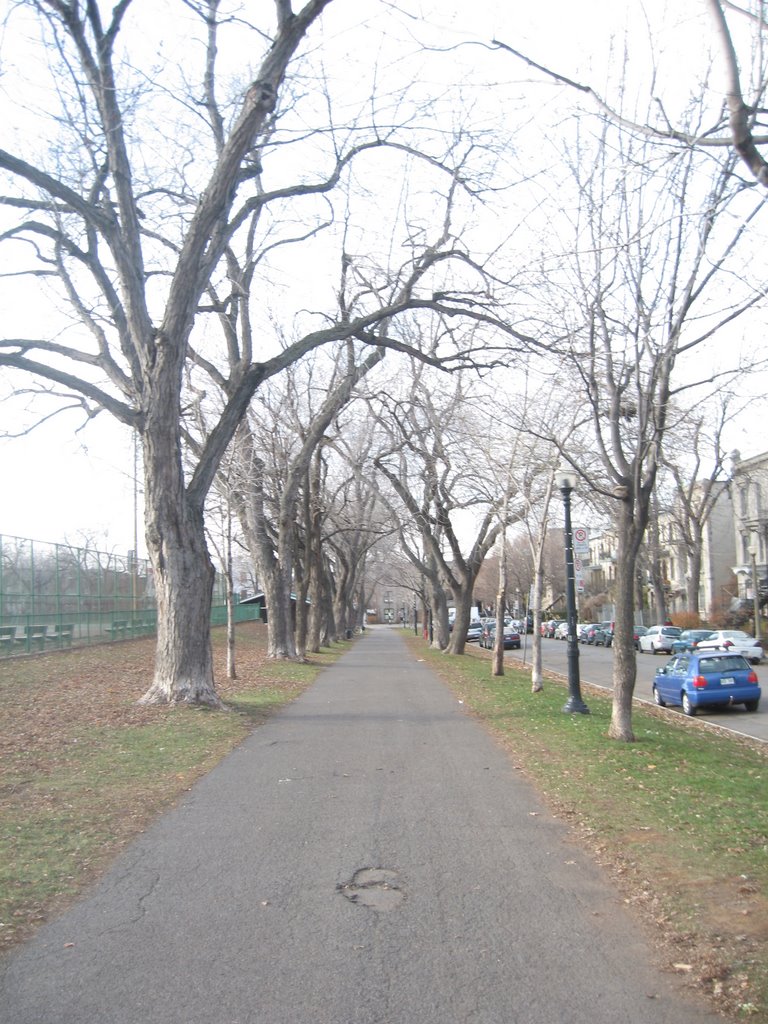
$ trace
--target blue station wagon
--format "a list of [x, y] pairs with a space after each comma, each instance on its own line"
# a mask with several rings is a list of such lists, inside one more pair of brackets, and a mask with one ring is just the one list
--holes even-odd
[[653, 694], [656, 704], [662, 707], [669, 705], [681, 706], [686, 715], [693, 716], [699, 708], [739, 704], [743, 704], [748, 712], [757, 711], [761, 694], [757, 675], [742, 655], [707, 650], [699, 652], [681, 653], [674, 657], [656, 673], [653, 685]]

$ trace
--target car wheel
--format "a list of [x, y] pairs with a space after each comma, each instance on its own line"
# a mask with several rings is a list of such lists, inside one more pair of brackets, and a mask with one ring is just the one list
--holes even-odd
[[656, 686], [653, 686], [653, 698], [656, 705], [660, 707], [666, 707], [666, 703], [662, 698]]
[[759, 665], [761, 659], [759, 658], [754, 658], [752, 659], [751, 660], [751, 664], [755, 665]]
[[684, 692], [682, 695], [682, 706], [684, 713], [688, 716], [693, 717], [696, 713], [696, 709], [691, 702], [688, 694]]
[[759, 704], [759, 700], [745, 701], [745, 707], [748, 712], [757, 712]]

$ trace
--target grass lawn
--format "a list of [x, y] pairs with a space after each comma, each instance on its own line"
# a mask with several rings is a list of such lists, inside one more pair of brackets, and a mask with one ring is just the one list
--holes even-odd
[[412, 637], [408, 640], [416, 656], [427, 661], [465, 704], [506, 746], [515, 765], [530, 778], [557, 815], [571, 823], [574, 833], [615, 876], [628, 903], [637, 907], [653, 928], [661, 961], [707, 992], [716, 1008], [737, 1018], [768, 1024], [768, 746], [706, 729], [683, 715], [637, 706], [633, 717], [637, 743], [623, 745], [607, 739], [611, 708], [609, 695], [588, 689], [589, 716], [562, 713], [568, 690], [562, 683], [546, 680], [543, 693], [531, 694], [530, 673], [506, 665], [504, 677], [492, 678], [489, 652], [470, 649], [464, 657], [447, 657]]
[[233, 711], [228, 713], [186, 708], [139, 708], [135, 702], [150, 685], [154, 659], [154, 639], [137, 640], [44, 655], [0, 660], [0, 951], [27, 937], [37, 924], [69, 904], [109, 863], [119, 850], [245, 737], [265, 717], [309, 686], [323, 666], [336, 659], [348, 644], [312, 657], [308, 665], [266, 660], [266, 627], [255, 622], [237, 626], [236, 681], [226, 680], [224, 627], [212, 631], [218, 692]]

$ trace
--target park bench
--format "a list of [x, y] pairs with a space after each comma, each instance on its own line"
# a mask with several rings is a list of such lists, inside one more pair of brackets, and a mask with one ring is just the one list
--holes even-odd
[[59, 646], [71, 646], [74, 632], [74, 624], [54, 624], [54, 634], [48, 638], [52, 640]]
[[36, 624], [34, 625], [26, 625], [24, 628], [24, 633], [20, 640], [28, 651], [35, 649], [42, 650], [45, 646], [46, 640], [49, 639], [47, 624]]
[[107, 632], [111, 634], [113, 639], [124, 639], [129, 628], [129, 624], [127, 620], [117, 620], [107, 627]]
[[10, 653], [13, 649], [16, 639], [16, 626], [4, 626], [0, 628], [0, 652], [5, 653]]

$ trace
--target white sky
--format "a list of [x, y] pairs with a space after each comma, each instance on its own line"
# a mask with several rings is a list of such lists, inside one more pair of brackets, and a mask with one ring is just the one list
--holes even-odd
[[[447, 48], [467, 39], [488, 40], [494, 36], [564, 74], [603, 88], [607, 58], [612, 45], [622, 54], [627, 25], [630, 30], [628, 58], [618, 61], [631, 75], [646, 76], [649, 62], [643, 19], [666, 27], [666, 48], [657, 51], [659, 82], [668, 111], [675, 112], [675, 84], [684, 96], [691, 75], [697, 76], [702, 52], [703, 0], [647, 0], [645, 4], [627, 0], [548, 0], [537, 4], [496, 0], [406, 0], [400, 5], [413, 16], [399, 27], [396, 47], [381, 39], [382, 69], [400, 77], [424, 42]], [[0, 440], [0, 533], [50, 541], [89, 537], [101, 547], [125, 551], [134, 547], [134, 463], [131, 433], [104, 413], [77, 433], [80, 421], [71, 413], [48, 422], [32, 434], [15, 440]], [[540, 84], [532, 87], [532, 111], [540, 100], [556, 103], [563, 89], [541, 84], [542, 78], [508, 57], [473, 46], [454, 51], [449, 61], [437, 56], [422, 66], [422, 87], [438, 90], [449, 67], [470, 96], [477, 87], [471, 70], [480, 61], [486, 82], [497, 74], [502, 95], [510, 79], [520, 84], [529, 78]], [[374, 0], [335, 0], [326, 13], [323, 29], [324, 45], [348, 46], [368, 18], [382, 15], [382, 6]], [[30, 122], [13, 87], [14, 68], [23, 58], [7, 35], [0, 39], [0, 83], [7, 91], [0, 99], [0, 116], [20, 127]], [[768, 443], [754, 418], [733, 433], [731, 444], [747, 456], [768, 448]], [[21, 405], [7, 402], [0, 407], [0, 432], [17, 429]], [[17, 308], [3, 309], [4, 333], [11, 322], [23, 323], [25, 296], [20, 286]], [[145, 551], [139, 517], [139, 552]], [[8, 95], [15, 99], [16, 111], [10, 111]]]

